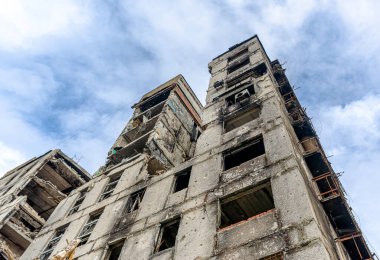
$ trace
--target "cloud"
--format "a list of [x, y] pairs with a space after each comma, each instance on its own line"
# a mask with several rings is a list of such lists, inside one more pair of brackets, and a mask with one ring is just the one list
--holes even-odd
[[4, 173], [9, 170], [9, 165], [15, 165], [20, 164], [27, 159], [19, 152], [19, 151], [7, 146], [0, 142], [0, 173]]
[[46, 41], [46, 37], [57, 35], [62, 35], [71, 34], [81, 27], [85, 25], [88, 21], [83, 3], [83, 1], [74, 1], [68, 0], [56, 2], [48, 2], [40, 0], [29, 2], [30, 1], [14, 0], [10, 1], [6, 0], [2, 0], [0, 12], [0, 33], [2, 36], [0, 42], [0, 46], [5, 49], [32, 48], [35, 43], [39, 41]]

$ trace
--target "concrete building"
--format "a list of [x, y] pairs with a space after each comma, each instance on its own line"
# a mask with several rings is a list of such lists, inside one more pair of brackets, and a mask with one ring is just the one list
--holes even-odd
[[198, 100], [184, 78], [180, 75], [144, 95], [134, 107], [133, 116], [109, 151], [107, 161], [94, 178], [73, 191], [59, 203], [21, 258], [27, 260], [37, 257], [44, 260], [63, 249], [69, 240], [80, 239], [80, 243], [75, 252], [75, 259], [83, 260], [106, 259], [289, 259], [372, 259], [372, 255], [348, 206], [339, 181], [324, 153], [310, 120], [300, 105], [278, 61], [270, 61], [258, 38], [255, 36], [232, 47], [209, 63], [210, 79], [205, 108]]
[[67, 197], [69, 193], [91, 179], [91, 176], [82, 168], [59, 150], [53, 150], [37, 158], [34, 158], [6, 173], [0, 180], [0, 259], [18, 259], [30, 244], [44, 225], [58, 204]]

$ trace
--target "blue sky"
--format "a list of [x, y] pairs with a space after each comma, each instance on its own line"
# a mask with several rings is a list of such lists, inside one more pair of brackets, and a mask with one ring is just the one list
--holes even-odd
[[306, 107], [336, 172], [344, 172], [341, 178], [355, 213], [371, 245], [380, 253], [380, 227], [376, 216], [380, 214], [379, 190], [380, 146], [380, 15], [380, 2], [375, 0], [301, 1], [248, 1], [243, 0], [217, 1], [160, 1], [91, 1], [71, 0], [53, 1], [1, 0], [0, 23], [0, 174], [30, 158], [53, 148], [60, 148], [78, 161], [92, 173], [104, 162], [107, 151], [131, 115], [130, 107], [142, 94], [178, 74], [183, 74], [200, 99], [204, 101], [209, 78], [207, 63], [229, 47], [257, 33], [270, 57], [286, 63], [288, 77], [295, 87], [302, 105]]

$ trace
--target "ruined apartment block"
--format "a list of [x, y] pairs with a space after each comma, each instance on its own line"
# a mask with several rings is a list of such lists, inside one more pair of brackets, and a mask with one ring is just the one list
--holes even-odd
[[74, 258], [80, 260], [105, 259], [109, 260], [124, 259], [267, 259], [373, 259], [365, 241], [345, 199], [339, 180], [330, 165], [309, 119], [299, 103], [278, 60], [270, 61], [257, 35], [232, 47], [209, 63], [210, 79], [205, 108], [198, 100], [184, 78], [180, 75], [144, 95], [134, 107], [134, 114], [109, 151], [106, 163], [93, 178], [74, 190], [61, 201], [47, 220], [21, 258], [27, 260], [38, 258], [42, 260], [49, 259], [65, 248], [68, 241], [81, 240], [74, 252]]
[[53, 150], [37, 158], [34, 158], [6, 173], [0, 180], [0, 259], [5, 260], [18, 259], [33, 241], [38, 233], [52, 214], [57, 205], [66, 198], [69, 193], [77, 188], [91, 179], [91, 176], [82, 168], [59, 150]]

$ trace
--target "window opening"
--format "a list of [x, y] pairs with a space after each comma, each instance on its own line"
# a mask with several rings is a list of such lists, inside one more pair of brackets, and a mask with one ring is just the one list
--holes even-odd
[[109, 256], [105, 259], [108, 260], [118, 260], [120, 256], [124, 242], [124, 241], [121, 242], [111, 246], [110, 247], [108, 255]]
[[229, 57], [228, 58], [228, 62], [230, 62], [238, 58], [238, 57], [242, 57], [241, 56], [248, 53], [248, 48], [246, 48]]
[[256, 216], [260, 214], [268, 211], [274, 208], [274, 204], [272, 191], [270, 181], [268, 181], [265, 183], [241, 192], [229, 196], [225, 198], [221, 199], [220, 203], [221, 213], [221, 219], [220, 228], [223, 228], [239, 222], [247, 220], [252, 217]]
[[79, 196], [74, 205], [70, 210], [68, 215], [70, 215], [78, 211], [84, 200], [86, 196], [87, 191], [81, 191]]
[[239, 147], [228, 150], [224, 153], [224, 170], [227, 170], [234, 167], [238, 166], [243, 163], [259, 156], [265, 154], [265, 151], [263, 139], [260, 135], [260, 137], [255, 139], [254, 140], [244, 144], [244, 143], [239, 146]]
[[258, 118], [259, 118], [260, 112], [260, 108], [259, 106], [255, 106], [247, 111], [242, 112], [244, 113], [239, 113], [238, 115], [231, 118], [225, 120], [224, 125], [225, 132], [228, 132], [246, 124]]
[[[251, 83], [249, 86], [241, 91], [235, 94], [228, 96], [225, 100], [228, 107], [237, 104], [243, 105], [245, 104], [245, 100], [248, 99], [249, 102], [250, 95], [251, 96], [255, 94], [254, 87]], [[241, 86], [238, 87], [242, 87], [242, 84]]]
[[158, 252], [175, 246], [176, 237], [177, 235], [180, 223], [180, 217], [176, 219], [171, 221], [164, 224], [162, 224], [160, 231], [159, 239], [156, 248], [156, 252]]
[[227, 73], [229, 74], [249, 64], [250, 62], [249, 57], [247, 57], [241, 61], [237, 62], [234, 63], [227, 68]]
[[100, 197], [99, 201], [101, 201], [105, 199], [110, 197], [112, 194], [117, 185], [118, 182], [121, 176], [121, 174], [117, 174], [112, 176], [111, 175], [109, 182], [106, 186], [103, 192]]
[[40, 256], [39, 260], [48, 260], [49, 257], [56, 246], [64, 234], [67, 228], [67, 226], [65, 226], [57, 229], [54, 235], [51, 240], [50, 240]]
[[188, 168], [183, 171], [182, 171], [176, 175], [176, 177], [174, 189], [174, 193], [182, 190], [187, 188], [188, 187], [191, 173], [191, 168], [192, 167]]
[[143, 112], [166, 100], [169, 96], [172, 89], [173, 88], [169, 88], [169, 89], [164, 90], [149, 98], [140, 105], [139, 106], [141, 112]]
[[131, 194], [128, 200], [127, 205], [127, 213], [131, 213], [135, 211], [140, 208], [140, 205], [145, 193], [146, 188], [144, 188]]
[[83, 228], [78, 238], [80, 239], [80, 242], [78, 246], [80, 246], [86, 244], [89, 238], [97, 223], [102, 213], [101, 211], [100, 213], [98, 213], [91, 215], [88, 221]]

